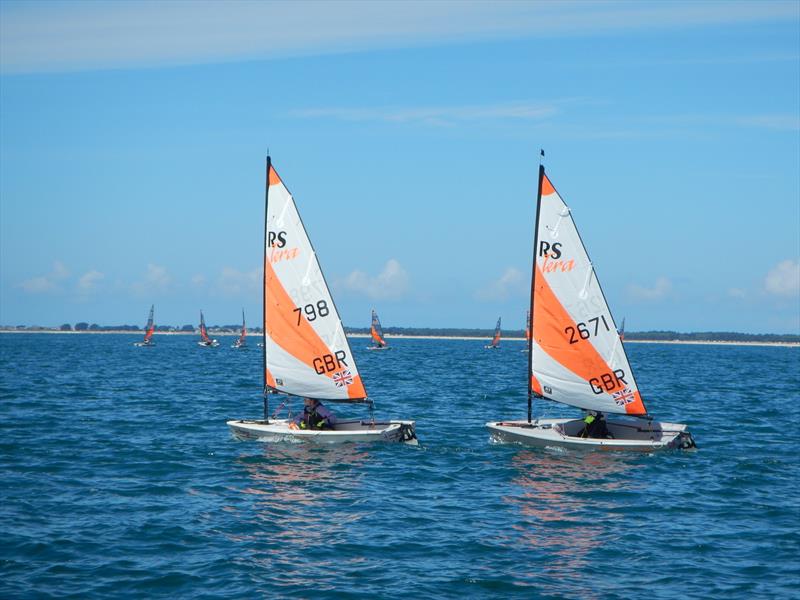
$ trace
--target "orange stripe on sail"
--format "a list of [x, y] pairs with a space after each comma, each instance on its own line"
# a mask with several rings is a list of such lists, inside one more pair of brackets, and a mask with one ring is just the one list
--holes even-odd
[[[542, 272], [537, 264], [535, 282], [533, 327], [535, 340], [544, 351], [561, 365], [588, 383], [591, 378], [599, 379], [606, 373], [612, 377], [612, 389], [603, 388], [608, 394], [624, 389], [624, 384], [616, 381], [611, 368], [587, 339], [570, 345], [569, 335], [564, 330], [569, 327], [575, 328], [576, 324], [553, 292]], [[640, 396], [637, 390], [634, 402], [625, 405], [626, 412], [630, 414], [647, 414]], [[627, 378], [631, 376], [630, 372], [626, 374]]]
[[266, 369], [266, 381], [268, 386], [274, 388], [278, 387], [275, 380], [274, 377], [269, 369]]
[[276, 171], [272, 165], [270, 165], [268, 176], [268, 183], [270, 186], [280, 184], [281, 180]]
[[383, 339], [378, 335], [374, 327], [372, 327], [371, 330], [371, 336], [376, 343], [383, 344], [385, 343]]
[[[266, 261], [267, 281], [265, 292], [267, 321], [265, 327], [271, 339], [293, 357], [315, 370], [314, 360], [333, 353], [309, 323], [305, 317], [301, 316], [299, 326], [297, 320], [296, 306], [280, 282], [271, 264]], [[360, 377], [355, 377], [353, 383], [348, 388], [348, 395], [352, 398], [362, 398], [367, 396]], [[332, 377], [337, 370], [326, 372], [325, 376]], [[347, 359], [352, 362], [352, 356]]]
[[542, 196], [546, 196], [555, 193], [555, 189], [549, 180], [546, 175], [543, 175], [542, 184]]
[[541, 385], [537, 378], [532, 374], [531, 377], [531, 387], [534, 392], [541, 396], [543, 396], [542, 386]]

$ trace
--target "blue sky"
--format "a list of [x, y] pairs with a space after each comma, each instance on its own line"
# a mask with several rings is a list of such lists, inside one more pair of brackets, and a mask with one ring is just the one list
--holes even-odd
[[370, 307], [377, 308], [384, 326], [492, 327], [499, 314], [507, 327], [522, 328], [528, 300], [538, 149], [545, 148], [548, 175], [571, 207], [617, 321], [626, 316], [628, 328], [796, 333], [800, 330], [800, 10], [798, 2], [516, 2], [296, 3], [248, 2], [52, 2], [18, 3], [0, 3], [0, 323], [53, 325], [88, 320], [104, 324], [143, 323], [153, 302], [159, 324], [196, 323], [202, 307], [209, 323], [236, 323], [243, 306], [253, 324], [260, 313], [264, 164], [267, 149], [298, 204], [346, 325], [368, 327]]

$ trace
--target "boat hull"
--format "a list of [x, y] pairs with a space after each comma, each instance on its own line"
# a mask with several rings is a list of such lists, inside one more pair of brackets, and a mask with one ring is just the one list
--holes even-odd
[[387, 351], [392, 349], [388, 346], [380, 347], [373, 346], [369, 346], [365, 348], [368, 350], [375, 351]]
[[232, 420], [227, 423], [234, 437], [243, 441], [250, 440], [272, 443], [279, 443], [283, 442], [294, 443], [335, 444], [351, 442], [369, 443], [374, 442], [400, 442], [416, 445], [415, 421], [393, 421], [375, 422], [355, 420], [338, 422], [334, 430], [310, 430], [289, 428], [291, 420], [274, 420], [267, 422], [260, 420]]
[[650, 452], [673, 449], [688, 449], [696, 447], [691, 434], [685, 429], [687, 425], [635, 419], [630, 422], [607, 420], [607, 426], [613, 438], [582, 438], [578, 436], [584, 425], [581, 419], [539, 419], [529, 423], [525, 421], [512, 421], [490, 422], [486, 424], [493, 441], [501, 443], [513, 443], [544, 448], [563, 448], [572, 450], [595, 451], [627, 451]]
[[219, 347], [219, 343], [215, 340], [210, 341], [212, 342], [197, 342], [198, 345], [202, 347]]

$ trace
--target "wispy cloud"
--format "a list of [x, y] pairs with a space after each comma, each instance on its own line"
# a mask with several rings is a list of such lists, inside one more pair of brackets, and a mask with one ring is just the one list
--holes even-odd
[[513, 267], [507, 267], [501, 276], [475, 292], [475, 299], [482, 301], [502, 301], [513, 295], [521, 294], [527, 291], [524, 278], [521, 272], [517, 269]]
[[672, 282], [667, 278], [662, 276], [657, 279], [652, 287], [643, 286], [635, 283], [628, 286], [628, 293], [633, 300], [650, 301], [654, 301], [663, 299], [672, 291]]
[[366, 296], [371, 299], [399, 299], [405, 295], [409, 287], [409, 275], [398, 261], [392, 258], [388, 260], [379, 274], [372, 276], [359, 270], [355, 270], [338, 283], [338, 287], [346, 291]]
[[105, 276], [103, 273], [95, 270], [90, 270], [79, 278], [77, 284], [77, 290], [80, 295], [87, 295], [97, 290], [98, 284]]
[[425, 107], [345, 108], [310, 108], [291, 111], [290, 116], [305, 118], [330, 118], [351, 121], [380, 121], [400, 123], [417, 122], [434, 125], [448, 125], [458, 121], [495, 120], [499, 119], [536, 120], [555, 115], [559, 110], [555, 104], [543, 104], [528, 102], [513, 102], [482, 105]]
[[135, 282], [131, 287], [133, 291], [139, 294], [149, 294], [166, 291], [172, 285], [172, 278], [167, 269], [162, 266], [148, 263], [145, 275], [143, 280]]
[[262, 279], [262, 273], [261, 269], [257, 268], [250, 271], [244, 272], [231, 267], [224, 267], [217, 279], [217, 288], [220, 293], [225, 296], [239, 296], [245, 294], [256, 294], [260, 292], [260, 287]]
[[164, 66], [346, 52], [372, 49], [522, 37], [586, 36], [627, 31], [644, 31], [749, 22], [797, 20], [800, 9], [796, 2], [773, 1], [749, 2], [699, 0], [695, 2], [629, 2], [580, 0], [556, 2], [518, 2], [511, 0], [460, 2], [433, 0], [426, 2], [387, 1], [370, 3], [351, 0], [332, 2], [313, 0], [292, 3], [279, 1], [247, 2], [188, 1], [184, 2], [142, 2], [127, 0], [100, 3], [87, 1], [0, 3], [0, 68], [4, 73]]
[[800, 296], [800, 260], [795, 260], [787, 259], [774, 266], [768, 273], [764, 281], [764, 288], [767, 293], [771, 295], [783, 297], [795, 297]]
[[22, 288], [25, 292], [33, 294], [56, 292], [61, 290], [61, 283], [65, 281], [71, 274], [64, 264], [59, 261], [54, 261], [52, 270], [48, 274], [31, 278], [18, 283], [16, 287]]

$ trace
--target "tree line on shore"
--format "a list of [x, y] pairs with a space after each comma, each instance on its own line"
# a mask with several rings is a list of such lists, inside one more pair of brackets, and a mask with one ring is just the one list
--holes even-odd
[[[682, 332], [659, 330], [637, 332], [633, 331], [625, 332], [625, 341], [703, 341], [781, 343], [800, 343], [800, 334], [753, 334], [734, 332]], [[383, 327], [384, 334], [388, 336], [414, 336], [492, 338], [494, 329], [463, 328]], [[19, 325], [15, 326], [0, 326], [0, 330], [13, 331], [32, 331], [123, 332], [143, 332], [145, 328], [135, 325], [124, 325], [102, 326], [95, 323], [79, 322], [73, 325], [66, 323], [57, 328]], [[182, 326], [160, 325], [155, 328], [156, 332], [168, 333], [179, 332], [193, 333], [200, 330], [193, 325], [188, 324]], [[207, 327], [209, 332], [224, 333], [238, 333], [241, 329], [241, 324], [217, 325]], [[370, 328], [345, 327], [345, 333], [366, 335], [370, 334]], [[503, 337], [523, 338], [525, 334], [523, 329], [517, 330], [503, 330]], [[247, 328], [251, 334], [261, 334], [261, 327]]]

